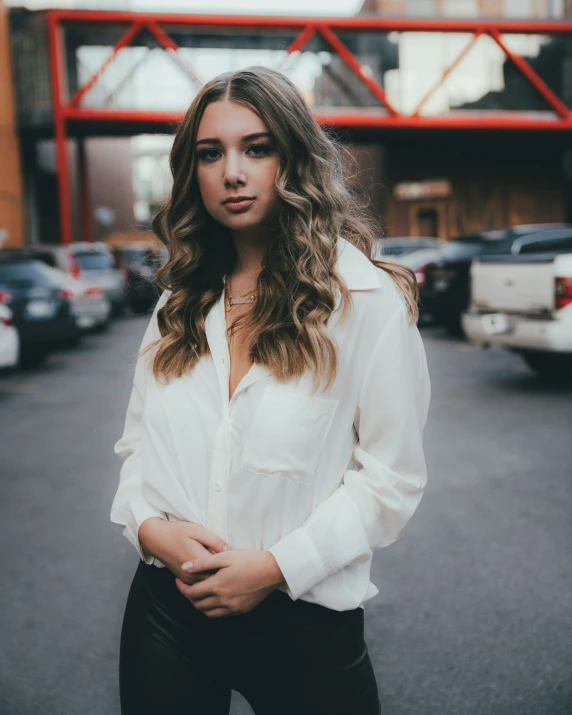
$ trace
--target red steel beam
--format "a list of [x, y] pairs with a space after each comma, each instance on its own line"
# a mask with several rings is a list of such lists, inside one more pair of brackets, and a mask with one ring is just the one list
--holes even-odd
[[551, 107], [563, 118], [568, 118], [572, 116], [569, 109], [565, 105], [532, 68], [523, 58], [515, 54], [506, 46], [497, 30], [490, 30], [489, 34], [523, 75], [537, 90]]
[[402, 115], [394, 117], [362, 113], [342, 112], [331, 114], [318, 111], [314, 113], [316, 120], [326, 126], [362, 129], [396, 129], [469, 130], [559, 130], [572, 131], [572, 119], [549, 119], [513, 116], [519, 112], [492, 113], [487, 115], [439, 116], [410, 116]]
[[383, 87], [371, 76], [365, 72], [362, 64], [358, 59], [329, 27], [325, 25], [319, 25], [317, 29], [324, 38], [332, 47], [346, 64], [359, 78], [362, 82], [370, 91], [387, 109], [391, 115], [396, 116], [399, 114], [388, 101]]
[[179, 123], [184, 116], [184, 112], [164, 111], [129, 110], [100, 108], [74, 108], [68, 107], [63, 110], [65, 118], [69, 120], [105, 121], [130, 122], [138, 122], [168, 124], [174, 122]]
[[[202, 27], [297, 29], [302, 30], [287, 50], [287, 56], [302, 49], [317, 30], [388, 111], [317, 110], [314, 115], [321, 124], [348, 128], [427, 129], [563, 130], [572, 132], [572, 113], [523, 58], [511, 52], [502, 40], [501, 34], [529, 34], [572, 35], [572, 21], [525, 21], [392, 18], [319, 18], [301, 17], [202, 15], [75, 10], [51, 10], [47, 12], [51, 79], [62, 240], [65, 244], [72, 240], [70, 185], [66, 134], [68, 121], [124, 122], [164, 125], [176, 124], [183, 118], [183, 112], [150, 112], [134, 110], [115, 110], [79, 107], [80, 102], [114, 60], [120, 50], [130, 45], [145, 26], [164, 49], [169, 51], [195, 81], [199, 81], [193, 70], [186, 65], [177, 51], [178, 47], [159, 25], [163, 24]], [[411, 117], [400, 114], [388, 101], [383, 88], [363, 67], [359, 60], [340, 39], [336, 32], [424, 32], [473, 33], [474, 37], [469, 45], [444, 73], [439, 82], [421, 101]], [[544, 117], [538, 112], [461, 113], [438, 116], [419, 116], [421, 107], [458, 65], [480, 35], [488, 33], [524, 76], [537, 90], [560, 118]], [[76, 93], [66, 105], [63, 95], [65, 68], [62, 40], [62, 23], [70, 22], [127, 24], [128, 28], [98, 71]], [[84, 174], [82, 192], [82, 220], [85, 235], [89, 236], [86, 215], [88, 209], [87, 182]]]
[[143, 28], [142, 22], [134, 22], [126, 31], [114, 46], [110, 55], [101, 66], [76, 92], [70, 100], [71, 106], [78, 106], [82, 99], [96, 83], [103, 74], [107, 68], [115, 59], [120, 50], [130, 45], [131, 43]]
[[[343, 111], [329, 112], [317, 110], [314, 115], [321, 124], [351, 128], [406, 129], [517, 129], [530, 130], [545, 129], [570, 131], [572, 127], [572, 119], [555, 119], [548, 113], [547, 118], [535, 116], [542, 113], [509, 112], [495, 112], [483, 114], [469, 113], [461, 115], [425, 116], [390, 115], [382, 110]], [[83, 110], [65, 109], [66, 120], [85, 120], [97, 122], [126, 122], [136, 124], [153, 124], [162, 125], [177, 124], [184, 118], [184, 112], [125, 110], [88, 108]], [[510, 116], [525, 114], [528, 116]]]
[[290, 55], [295, 52], [299, 52], [303, 49], [313, 36], [315, 33], [316, 29], [313, 25], [309, 25], [304, 28], [286, 50], [286, 55], [278, 64], [275, 69], [278, 70], [282, 67]]
[[481, 30], [476, 31], [471, 40], [450, 66], [445, 70], [439, 80], [424, 96], [417, 105], [411, 116], [418, 116], [421, 109], [426, 103], [445, 82], [447, 78], [461, 62], [471, 49], [482, 34]]
[[145, 25], [149, 31], [155, 38], [160, 45], [164, 49], [169, 52], [171, 56], [183, 70], [194, 82], [200, 86], [203, 84], [194, 71], [179, 54], [179, 47], [159, 25], [153, 21], [149, 21], [145, 23]]
[[[177, 52], [178, 47], [157, 23], [166, 19], [173, 25], [178, 19], [181, 24], [190, 25], [194, 24], [235, 25], [248, 24], [275, 27], [286, 21], [297, 26], [303, 26], [303, 30], [287, 50], [287, 55], [303, 48], [317, 29], [320, 33], [368, 89], [387, 109], [391, 116], [402, 116], [388, 101], [383, 87], [363, 69], [362, 64], [332, 30], [328, 24], [305, 18], [256, 17], [208, 15], [179, 16], [156, 13], [129, 13], [98, 11], [48, 11], [52, 21], [78, 19], [94, 21], [131, 21], [131, 25], [115, 46], [110, 56], [102, 66], [76, 93], [70, 103], [77, 107], [81, 99], [97, 81], [116, 56], [119, 50], [131, 43], [142, 28], [146, 27], [166, 50], [170, 50], [194, 81], [201, 83], [193, 70], [187, 66]], [[439, 81], [422, 99], [413, 112], [413, 116], [419, 116], [420, 109], [457, 66], [481, 34], [489, 34], [530, 83], [537, 89], [551, 107], [565, 120], [570, 113], [567, 107], [550, 89], [524, 59], [512, 53], [502, 41], [499, 28], [523, 31], [527, 25], [534, 26], [535, 30], [546, 29], [547, 23], [512, 21], [508, 24], [501, 22], [485, 23], [472, 21], [444, 20], [431, 21], [376, 18], [332, 18], [327, 21], [338, 29], [346, 29], [349, 25], [372, 28], [398, 22], [401, 28], [408, 27], [426, 31], [430, 25], [438, 26], [441, 31], [457, 30], [460, 26], [466, 27], [467, 21], [475, 27], [474, 36], [470, 44], [444, 73]], [[569, 25], [572, 32], [572, 23], [559, 22], [557, 26]]]
[[369, 32], [373, 31], [434, 32], [474, 32], [480, 29], [493, 28], [504, 34], [572, 34], [572, 21], [532, 20], [499, 20], [437, 18], [432, 19], [372, 17], [325, 17], [259, 16], [212, 14], [143, 13], [139, 12], [111, 11], [71, 10], [60, 9], [47, 12], [61, 22], [125, 23], [153, 21], [164, 25], [229, 26], [244, 28], [257, 27], [303, 28], [309, 25], [326, 25], [339, 31], [358, 31]]

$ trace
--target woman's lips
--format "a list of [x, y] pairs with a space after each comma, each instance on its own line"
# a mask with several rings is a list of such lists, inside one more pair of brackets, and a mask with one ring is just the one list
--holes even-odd
[[229, 201], [223, 204], [225, 208], [232, 212], [240, 212], [249, 208], [256, 199], [252, 199], [248, 199], [237, 201]]

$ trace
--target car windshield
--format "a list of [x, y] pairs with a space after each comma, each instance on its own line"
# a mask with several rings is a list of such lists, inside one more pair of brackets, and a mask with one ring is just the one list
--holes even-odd
[[537, 240], [526, 243], [521, 248], [520, 253], [531, 253], [554, 252], [562, 251], [563, 252], [569, 252], [572, 248], [572, 236], [563, 236], [565, 237], [549, 238], [545, 240]]
[[422, 249], [417, 251], [416, 251], [403, 258], [402, 263], [415, 271], [421, 268], [428, 263], [436, 260], [440, 255], [440, 249]]
[[475, 241], [453, 240], [444, 245], [442, 252], [442, 257], [448, 260], [462, 260], [471, 258], [484, 252], [488, 245], [483, 241]]
[[487, 243], [487, 244], [483, 253], [489, 255], [510, 254], [512, 246], [517, 237], [513, 236], [507, 239], [504, 239]]
[[76, 286], [80, 281], [76, 278], [74, 278], [62, 271], [58, 269], [45, 265], [44, 264], [43, 269], [46, 274], [53, 279], [53, 282], [59, 285], [64, 286]]
[[120, 251], [121, 257], [126, 264], [130, 265], [134, 263], [139, 263], [144, 260], [146, 255], [146, 251], [142, 249], [132, 248], [125, 248]]
[[403, 256], [408, 255], [420, 249], [419, 245], [399, 244], [393, 244], [382, 242], [378, 243], [376, 257], [387, 256]]
[[50, 273], [50, 269], [42, 263], [38, 261], [31, 260], [29, 261], [16, 261], [10, 262], [4, 261], [0, 262], [0, 284], [9, 285], [36, 283], [45, 285], [54, 283], [53, 279]]
[[108, 254], [103, 252], [89, 251], [83, 252], [74, 252], [74, 256], [82, 270], [90, 271], [91, 270], [105, 270], [112, 269], [114, 266], [112, 257]]

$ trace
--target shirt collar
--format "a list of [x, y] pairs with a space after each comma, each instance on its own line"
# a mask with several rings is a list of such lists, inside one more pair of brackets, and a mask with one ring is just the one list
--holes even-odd
[[[350, 291], [374, 289], [381, 285], [376, 268], [366, 255], [351, 243], [340, 236], [338, 240], [336, 270]], [[207, 315], [205, 324], [207, 338], [219, 381], [224, 405], [228, 405], [228, 387], [230, 358], [226, 336], [226, 325], [224, 295], [224, 290]], [[249, 371], [242, 379], [235, 393], [258, 380], [272, 375], [270, 369], [263, 365], [254, 363]], [[341, 291], [335, 286], [335, 311], [339, 306], [341, 299]]]
[[[366, 290], [379, 288], [381, 284], [379, 279], [378, 270], [368, 257], [359, 249], [350, 242], [340, 236], [338, 239], [338, 255], [336, 267], [337, 272], [344, 281], [349, 290]], [[336, 299], [335, 308], [337, 309], [341, 300], [341, 291], [336, 287]]]
[[[339, 235], [337, 246], [337, 253], [336, 271], [343, 280], [350, 291], [367, 290], [379, 288], [381, 284], [379, 279], [378, 270], [368, 257], [360, 249]], [[224, 289], [218, 301], [218, 309], [224, 318]], [[341, 299], [341, 292], [336, 285], [335, 290], [336, 295], [335, 310], [339, 306]]]

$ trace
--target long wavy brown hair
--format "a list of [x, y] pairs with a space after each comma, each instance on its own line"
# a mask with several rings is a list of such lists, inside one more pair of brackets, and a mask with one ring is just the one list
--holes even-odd
[[[170, 167], [173, 179], [172, 192], [153, 220], [153, 230], [168, 249], [168, 260], [155, 276], [156, 286], [172, 291], [165, 305], [156, 314], [161, 337], [143, 351], [157, 348], [153, 360], [154, 378], [167, 380], [187, 373], [208, 350], [204, 319], [223, 292], [223, 276], [233, 271], [237, 257], [230, 230], [215, 221], [205, 210], [197, 184], [195, 142], [199, 125], [207, 104], [218, 101], [231, 101], [247, 107], [260, 116], [274, 140], [280, 161], [275, 181], [279, 202], [275, 236], [269, 245], [256, 283], [257, 300], [252, 309], [233, 324], [229, 336], [239, 326], [248, 331], [250, 360], [268, 366], [278, 381], [297, 378], [308, 369], [313, 370], [315, 390], [325, 374], [327, 390], [337, 372], [337, 351], [326, 324], [335, 307], [336, 286], [341, 293], [343, 303], [341, 319], [345, 319], [351, 306], [351, 294], [336, 270], [338, 236], [347, 239], [393, 278], [404, 296], [412, 323], [418, 318], [418, 291], [413, 271], [394, 262], [372, 260], [379, 227], [364, 211], [364, 207], [346, 187], [350, 154], [337, 139], [328, 136], [318, 123], [293, 83], [281, 73], [259, 65], [239, 71], [223, 73], [204, 85], [192, 102], [176, 132], [170, 156]], [[344, 164], [344, 152], [349, 161]]]

